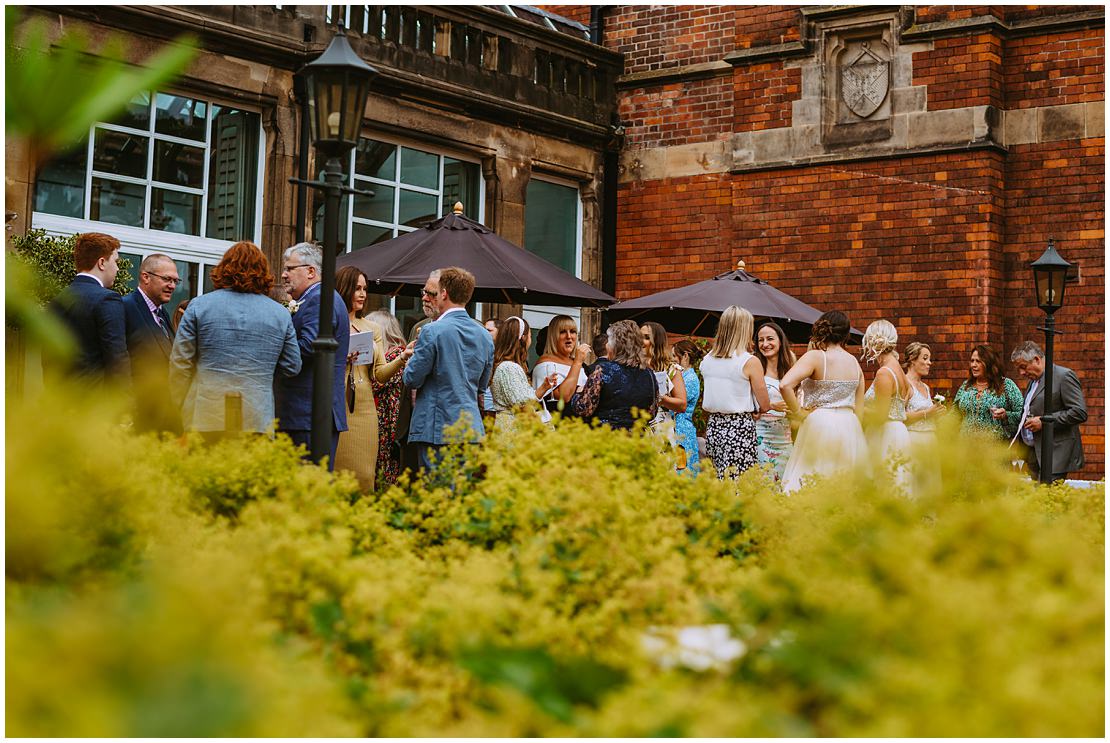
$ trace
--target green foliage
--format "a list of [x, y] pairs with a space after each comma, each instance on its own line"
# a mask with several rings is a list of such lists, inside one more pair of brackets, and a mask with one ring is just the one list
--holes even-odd
[[[74, 246], [77, 235], [49, 235], [44, 229], [34, 229], [22, 235], [14, 235], [10, 238], [14, 254], [31, 269], [35, 278], [30, 284], [31, 291], [41, 306], [45, 305], [73, 281], [77, 273], [74, 261]], [[128, 284], [134, 280], [131, 259], [120, 258], [118, 262], [119, 268], [115, 282], [111, 288], [122, 295], [130, 293], [131, 289]]]
[[[7, 491], [7, 730], [15, 736], [357, 735], [362, 736], [1096, 736], [1103, 730], [1104, 490], [1042, 487], [996, 466], [1000, 452], [955, 442], [935, 454], [947, 490], [912, 501], [887, 494], [881, 480], [816, 481], [787, 499], [758, 471], [724, 484], [705, 472], [695, 479], [676, 476], [656, 439], [563, 421], [553, 430], [523, 419], [510, 431], [494, 431], [482, 447], [455, 445], [436, 476], [360, 497], [353, 478], [303, 464], [288, 439], [247, 438], [206, 446], [198, 439], [136, 436], [117, 424], [126, 400], [102, 394], [93, 401], [68, 396], [9, 402]], [[705, 669], [664, 664], [643, 645], [644, 634], [721, 623], [744, 645], [739, 659]], [[111, 463], [126, 453], [126, 469]]]
[[5, 82], [6, 86], [6, 128], [8, 135], [27, 138], [37, 161], [42, 161], [87, 136], [89, 127], [93, 122], [109, 120], [121, 111], [136, 94], [161, 86], [182, 72], [195, 55], [195, 40], [187, 36], [178, 38], [139, 66], [127, 63], [124, 53], [127, 43], [122, 37], [112, 38], [93, 54], [86, 37], [78, 27], [68, 27], [60, 38], [49, 40], [40, 18], [20, 23], [21, 10], [15, 6], [5, 8], [6, 20]]

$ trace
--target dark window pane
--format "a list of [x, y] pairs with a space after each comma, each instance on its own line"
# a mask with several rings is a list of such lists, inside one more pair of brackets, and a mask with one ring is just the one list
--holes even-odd
[[368, 219], [390, 223], [394, 222], [394, 198], [395, 188], [378, 184], [361, 184], [374, 192], [374, 197], [354, 196], [354, 216], [364, 219]]
[[525, 215], [525, 233], [524, 248], [572, 274], [576, 274], [578, 221], [577, 217], [578, 191], [574, 188], [533, 179], [527, 184]]
[[145, 186], [125, 183], [94, 177], [92, 183], [90, 210], [90, 219], [103, 222], [139, 227], [143, 227], [145, 207]]
[[401, 147], [401, 182], [406, 184], [429, 188], [438, 188], [438, 156], [405, 147]]
[[206, 124], [207, 106], [205, 102], [174, 94], [158, 93], [156, 99], [156, 109], [155, 132], [188, 139], [204, 141]]
[[477, 164], [459, 161], [452, 158], [444, 158], [444, 177], [441, 216], [451, 213], [456, 202], [462, 202], [465, 216], [478, 220], [479, 209], [481, 178], [481, 170]]
[[150, 138], [141, 136], [97, 128], [94, 137], [93, 169], [104, 173], [145, 179], [147, 175], [147, 150]]
[[408, 191], [402, 189], [400, 194], [398, 223], [411, 226], [420, 227], [437, 218], [436, 210], [437, 206], [436, 197], [432, 195]]
[[206, 231], [207, 237], [226, 240], [252, 240], [255, 233], [260, 118], [258, 114], [213, 105], [211, 145], [208, 186], [208, 210]]
[[363, 248], [393, 238], [393, 229], [358, 223], [352, 223], [352, 250]]
[[154, 158], [154, 180], [164, 183], [195, 188], [203, 188], [204, 164], [204, 148], [156, 140]]
[[69, 151], [53, 159], [39, 170], [35, 186], [35, 211], [70, 217], [82, 218], [84, 214], [84, 202], [87, 162], [87, 139]]
[[161, 189], [153, 188], [151, 192], [151, 210], [149, 226], [152, 229], [188, 235], [200, 235], [201, 196], [197, 195]]
[[365, 138], [360, 138], [355, 151], [355, 174], [379, 178], [392, 181], [396, 179], [396, 145]]
[[216, 290], [212, 281], [212, 272], [215, 266], [211, 265], [205, 265], [203, 271], [203, 277], [204, 293], [210, 293]]
[[170, 300], [165, 306], [166, 311], [172, 319], [173, 315], [179, 304], [186, 300], [197, 296], [197, 289], [200, 264], [178, 260], [174, 260], [175, 264], [182, 282], [178, 284], [176, 289]]
[[150, 116], [150, 94], [145, 91], [135, 96], [128, 104], [124, 111], [112, 119], [110, 123], [143, 130], [149, 130]]

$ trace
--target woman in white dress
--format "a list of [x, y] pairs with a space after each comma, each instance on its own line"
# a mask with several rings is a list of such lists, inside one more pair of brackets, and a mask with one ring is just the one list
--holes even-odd
[[552, 373], [542, 380], [538, 389], [533, 389], [527, 374], [527, 364], [528, 346], [531, 339], [528, 324], [521, 317], [512, 316], [503, 321], [494, 338], [494, 371], [491, 378], [490, 389], [496, 428], [503, 429], [512, 424], [515, 414], [525, 409], [538, 414], [540, 399], [555, 387], [556, 374]]
[[701, 362], [700, 369], [704, 382], [703, 410], [709, 414], [706, 429], [706, 454], [712, 460], [720, 480], [727, 476], [733, 479], [757, 463], [755, 415], [771, 408], [760, 361], [751, 353], [754, 323], [751, 313], [733, 304], [722, 313], [712, 349]]
[[906, 405], [906, 423], [914, 456], [915, 486], [918, 492], [924, 492], [939, 483], [939, 468], [936, 456], [936, 418], [944, 413], [946, 407], [932, 399], [931, 388], [922, 380], [929, 374], [931, 367], [931, 350], [928, 345], [913, 341], [904, 349], [902, 365], [912, 393]]
[[863, 355], [866, 362], [879, 364], [875, 377], [865, 396], [867, 431], [871, 454], [877, 465], [876, 472], [888, 472], [892, 479], [892, 487], [903, 495], [913, 496], [910, 435], [906, 426], [906, 403], [910, 395], [909, 383], [898, 361], [897, 344], [898, 336], [895, 327], [888, 321], [881, 319], [870, 323], [863, 337]]
[[[573, 364], [578, 342], [578, 330], [574, 319], [566, 315], [558, 315], [549, 322], [543, 352], [532, 372], [532, 386], [538, 392], [544, 380], [552, 374], [557, 374], [557, 387], [564, 381]], [[559, 396], [549, 389], [542, 397], [542, 403], [545, 409], [544, 418], [546, 420], [561, 407]], [[566, 404], [574, 392], [582, 390], [586, 383], [587, 377], [585, 371], [580, 369], [576, 386], [561, 402]]]
[[[800, 488], [805, 478], [816, 475], [824, 476], [847, 472], [867, 466], [867, 446], [861, 425], [865, 391], [862, 370], [857, 360], [841, 346], [849, 337], [851, 326], [844, 312], [834, 310], [823, 314], [813, 325], [810, 342], [812, 346], [780, 380], [780, 391], [792, 416], [803, 419], [789, 459], [784, 470], [782, 484], [784, 492], [791, 493]], [[800, 407], [795, 390], [800, 385], [804, 393], [805, 411]]]
[[779, 388], [780, 380], [796, 362], [797, 358], [791, 349], [783, 329], [774, 322], [766, 322], [758, 329], [756, 338], [759, 357], [764, 369], [764, 378], [770, 402], [770, 409], [761, 415], [756, 422], [757, 442], [757, 456], [760, 464], [769, 466], [776, 482], [781, 481], [783, 473], [793, 447], [790, 424], [785, 415], [787, 407]]

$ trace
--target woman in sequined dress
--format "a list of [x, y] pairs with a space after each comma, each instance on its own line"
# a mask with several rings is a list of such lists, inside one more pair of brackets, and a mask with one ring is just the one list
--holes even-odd
[[[783, 474], [782, 487], [787, 494], [799, 489], [807, 477], [819, 475], [833, 475], [867, 467], [867, 447], [861, 424], [865, 391], [862, 370], [857, 360], [841, 347], [851, 332], [850, 322], [843, 312], [831, 311], [823, 314], [814, 324], [811, 336], [812, 349], [806, 352], [780, 381], [780, 390], [791, 414], [802, 419], [801, 427]], [[804, 393], [805, 410], [799, 405], [795, 390], [800, 385]]]

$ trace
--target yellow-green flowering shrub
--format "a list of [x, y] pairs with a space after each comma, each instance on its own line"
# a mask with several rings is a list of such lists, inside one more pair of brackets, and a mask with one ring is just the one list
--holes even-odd
[[[867, 479], [817, 482], [787, 499], [758, 471], [724, 484], [707, 472], [695, 480], [675, 474], [656, 440], [562, 421], [555, 430], [523, 421], [511, 431], [496, 431], [482, 447], [457, 447], [434, 477], [403, 481], [382, 494], [360, 494], [352, 477], [304, 465], [287, 439], [250, 438], [206, 446], [198, 440], [134, 436], [116, 423], [123, 403], [50, 399], [8, 405], [7, 725], [12, 735], [740, 736], [823, 735], [1098, 735], [1102, 729], [1104, 490], [1036, 486], [995, 465], [1005, 453], [954, 443], [933, 454], [946, 488], [910, 502]], [[644, 633], [725, 624], [744, 652], [707, 670], [664, 666], [644, 648]]]

